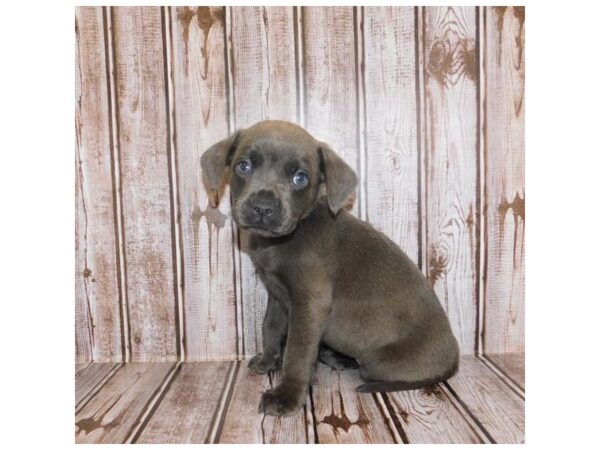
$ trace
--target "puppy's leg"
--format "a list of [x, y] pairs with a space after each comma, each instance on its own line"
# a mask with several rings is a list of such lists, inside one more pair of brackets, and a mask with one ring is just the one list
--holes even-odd
[[273, 371], [279, 370], [281, 366], [283, 349], [288, 326], [288, 315], [278, 300], [269, 294], [267, 308], [262, 328], [263, 352], [254, 356], [250, 361], [248, 366], [251, 371], [260, 374], [264, 374]]
[[348, 369], [357, 369], [359, 366], [358, 362], [355, 359], [342, 354], [334, 350], [330, 347], [325, 344], [321, 343], [319, 347], [318, 360], [333, 369], [333, 370], [340, 371]]
[[291, 300], [289, 328], [283, 364], [283, 375], [281, 384], [275, 388], [267, 391], [263, 394], [259, 407], [259, 411], [272, 415], [285, 416], [294, 414], [305, 404], [313, 368], [317, 358], [319, 344], [330, 308], [331, 298], [314, 294], [303, 298]]

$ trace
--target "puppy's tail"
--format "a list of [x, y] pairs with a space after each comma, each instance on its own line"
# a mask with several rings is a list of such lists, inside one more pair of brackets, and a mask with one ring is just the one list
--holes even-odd
[[437, 383], [445, 381], [456, 373], [459, 365], [457, 365], [438, 377], [433, 377], [428, 379], [413, 381], [375, 381], [366, 383], [361, 385], [356, 388], [356, 392], [363, 393], [388, 392], [411, 390], [428, 387]]

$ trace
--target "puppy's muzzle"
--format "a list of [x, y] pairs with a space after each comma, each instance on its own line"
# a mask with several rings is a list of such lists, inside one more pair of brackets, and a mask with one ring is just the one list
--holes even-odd
[[275, 234], [280, 232], [284, 223], [284, 210], [281, 199], [271, 190], [262, 189], [249, 195], [245, 201], [242, 208], [242, 218], [240, 225], [260, 233], [261, 230]]

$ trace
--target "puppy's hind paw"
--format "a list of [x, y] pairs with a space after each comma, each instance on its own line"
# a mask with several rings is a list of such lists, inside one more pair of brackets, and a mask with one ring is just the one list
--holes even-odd
[[319, 349], [318, 360], [334, 370], [340, 371], [359, 368], [359, 363], [353, 358], [347, 356], [335, 351], [328, 347], [321, 345]]

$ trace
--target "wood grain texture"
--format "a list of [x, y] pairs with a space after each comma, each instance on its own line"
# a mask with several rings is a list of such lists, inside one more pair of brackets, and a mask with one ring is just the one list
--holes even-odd
[[174, 367], [173, 363], [126, 363], [76, 415], [75, 439], [76, 443], [123, 443], [128, 437], [144, 412], [147, 404]]
[[[231, 54], [233, 90], [234, 120], [236, 129], [248, 127], [261, 120], [276, 119], [297, 122], [296, 66], [294, 40], [294, 16], [292, 7], [231, 7]], [[267, 297], [266, 291], [257, 277], [252, 263], [246, 252], [248, 241], [247, 233], [239, 229], [240, 237], [240, 272], [243, 343], [243, 357], [250, 356], [262, 351], [262, 323], [266, 309]]]
[[[358, 160], [359, 156], [359, 126], [357, 104], [356, 41], [355, 37], [354, 12], [352, 7], [302, 7], [303, 38], [304, 106], [305, 115], [304, 120], [305, 128], [318, 139], [327, 143], [359, 174]], [[354, 201], [351, 210], [354, 214], [358, 214], [358, 202]], [[363, 180], [359, 180], [358, 191]]]
[[75, 11], [76, 39], [76, 75], [75, 79], [76, 109], [75, 123], [76, 127], [75, 244], [75, 302], [76, 348], [77, 362], [122, 360], [122, 331], [121, 327], [118, 264], [116, 238], [111, 156], [109, 99], [104, 34], [105, 34], [102, 7], [77, 7]]
[[211, 145], [237, 129], [271, 117], [304, 124], [313, 135], [331, 145], [359, 174], [359, 193], [352, 210], [396, 241], [426, 272], [448, 314], [464, 355], [478, 350], [488, 354], [524, 351], [524, 8], [380, 7], [206, 7], [165, 7], [133, 7], [106, 8], [76, 7], [76, 362], [115, 361], [130, 359], [154, 361], [236, 359], [261, 351], [261, 328], [267, 296], [244, 250], [248, 239], [232, 223], [229, 190], [222, 192], [219, 209], [210, 206], [199, 166], [200, 155]]
[[114, 369], [119, 364], [113, 363], [92, 363], [76, 377], [75, 394], [75, 406], [79, 405], [82, 400]]
[[131, 355], [132, 361], [149, 360], [176, 360], [177, 354], [176, 303], [174, 285], [171, 200], [170, 194], [167, 116], [164, 71], [163, 40], [160, 7], [117, 7], [112, 9], [115, 77], [118, 102], [118, 140], [120, 160], [127, 294], [129, 309]]
[[366, 219], [376, 228], [391, 238], [417, 263], [419, 255], [419, 157], [417, 141], [417, 116], [415, 42], [415, 7], [364, 7], [366, 121], [366, 178], [364, 182], [367, 192]]
[[449, 316], [453, 330], [460, 344], [462, 353], [474, 353], [476, 340], [474, 331], [477, 323], [479, 229], [478, 198], [478, 70], [476, 46], [476, 7], [425, 7], [423, 16], [426, 126], [425, 152], [426, 228], [426, 272]]
[[235, 363], [223, 361], [219, 362], [200, 362], [184, 364], [174, 380], [165, 396], [136, 441], [136, 443], [160, 443], [164, 444], [187, 443], [207, 443], [213, 425], [213, 418], [223, 394], [227, 373]]
[[81, 373], [85, 371], [85, 369], [92, 363], [76, 363], [75, 366], [75, 378], [77, 378]]
[[226, 412], [218, 441], [220, 443], [251, 443], [255, 444], [280, 443], [313, 443], [312, 430], [309, 432], [307, 420], [307, 408], [292, 417], [280, 417], [268, 416], [257, 412], [261, 396], [264, 391], [278, 385], [280, 381], [280, 375], [276, 372], [269, 376], [253, 374], [247, 369], [247, 361], [243, 361], [233, 385], [233, 389], [230, 402]]
[[220, 359], [237, 358], [236, 305], [232, 243], [232, 226], [228, 189], [222, 194], [218, 208], [212, 208], [202, 180], [200, 157], [211, 145], [228, 136], [227, 78], [225, 64], [224, 7], [170, 7], [173, 53], [172, 70], [175, 110], [175, 147], [177, 163], [180, 221], [183, 249], [184, 293], [184, 337], [186, 360]]
[[485, 354], [485, 358], [489, 360], [502, 372], [522, 389], [525, 390], [525, 355], [523, 354], [511, 353], [513, 354]]
[[477, 358], [473, 356], [463, 356], [461, 360], [458, 374], [449, 380], [447, 384], [460, 400], [476, 418], [492, 439], [497, 443], [524, 443], [525, 423], [525, 401], [514, 392], [495, 374]]
[[485, 7], [486, 28], [485, 37], [485, 90], [486, 94], [485, 113], [486, 132], [484, 136], [486, 188], [486, 207], [485, 211], [487, 247], [486, 251], [485, 304], [483, 350], [487, 353], [524, 352], [525, 305], [524, 301], [525, 279], [524, 255], [525, 201], [524, 174], [525, 115], [524, 100], [525, 76], [524, 47], [524, 7]]
[[426, 389], [388, 393], [387, 395], [391, 409], [390, 413], [394, 414], [404, 432], [409, 443], [432, 444], [479, 443], [483, 442], [476, 430], [471, 426], [447, 396], [439, 387], [435, 387]]
[[352, 370], [337, 372], [320, 363], [318, 363], [314, 378], [312, 389], [312, 397], [316, 438], [319, 443], [401, 443], [395, 437], [392, 429], [393, 425], [385, 420], [373, 395], [356, 393], [354, 388], [363, 383], [358, 374], [358, 370]]

